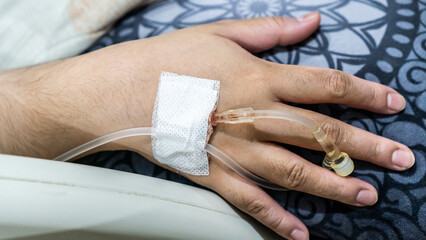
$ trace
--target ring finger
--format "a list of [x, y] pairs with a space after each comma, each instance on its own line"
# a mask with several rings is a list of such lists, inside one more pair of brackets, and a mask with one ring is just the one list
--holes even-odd
[[330, 171], [316, 165], [289, 151], [275, 144], [259, 142], [245, 142], [242, 144], [235, 144], [235, 140], [231, 140], [229, 144], [218, 146], [223, 151], [240, 163], [244, 167], [251, 172], [272, 182], [290, 189], [304, 192], [318, 196], [335, 200], [348, 204], [358, 206], [373, 205], [377, 200], [377, 192], [373, 186], [368, 183], [356, 178], [350, 177], [341, 177]]

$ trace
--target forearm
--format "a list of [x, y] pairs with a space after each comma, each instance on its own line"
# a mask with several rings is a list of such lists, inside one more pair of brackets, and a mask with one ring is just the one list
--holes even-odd
[[68, 123], [71, 113], [72, 106], [64, 108], [64, 99], [59, 96], [55, 86], [49, 86], [50, 79], [53, 71], [60, 71], [63, 67], [61, 62], [57, 62], [28, 68], [18, 69], [0, 73], [0, 83], [2, 87], [0, 94], [0, 110], [2, 113], [0, 117], [0, 153], [48, 158], [51, 158], [74, 144], [74, 140], [84, 132], [80, 129], [75, 129]]
[[[51, 159], [73, 148], [98, 137], [112, 132], [128, 128], [147, 126], [151, 126], [151, 114], [155, 97], [155, 82], [146, 80], [139, 74], [133, 75], [121, 69], [122, 66], [128, 67], [133, 63], [129, 62], [116, 63], [113, 56], [118, 53], [116, 48], [109, 48], [98, 52], [60, 61], [45, 64], [32, 67], [0, 72], [0, 120], [0, 153], [46, 158]], [[145, 155], [151, 155], [150, 138], [144, 138], [137, 141], [126, 139], [102, 146], [94, 151], [124, 149], [133, 150]]]

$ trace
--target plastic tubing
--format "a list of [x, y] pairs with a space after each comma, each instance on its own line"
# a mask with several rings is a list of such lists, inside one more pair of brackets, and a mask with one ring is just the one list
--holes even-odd
[[[155, 135], [155, 129], [150, 127], [141, 127], [139, 128], [133, 128], [119, 131], [102, 136], [77, 147], [55, 158], [54, 160], [61, 161], [68, 161], [79, 155], [89, 151], [95, 148], [113, 141], [129, 137], [142, 136], [150, 136]], [[210, 144], [206, 144], [205, 150], [223, 163], [242, 177], [260, 186], [271, 189], [276, 190], [286, 190], [286, 189], [278, 185], [272, 183], [262, 178], [257, 176], [250, 172], [245, 169], [235, 161], [224, 153]]]
[[312, 131], [314, 128], [315, 130], [316, 123], [310, 119], [301, 116], [293, 113], [284, 111], [268, 110], [253, 110], [254, 112], [254, 119], [276, 119], [287, 120], [299, 123], [303, 125]]
[[255, 110], [251, 108], [244, 108], [240, 109], [235, 109], [226, 111], [221, 113], [215, 114], [212, 121], [213, 125], [220, 123], [235, 124], [252, 122], [256, 119], [272, 119], [289, 120], [301, 124], [309, 129], [317, 141], [324, 150], [326, 154], [323, 163], [323, 167], [330, 170], [332, 169], [340, 176], [347, 176], [352, 173], [354, 166], [352, 159], [348, 155], [347, 153], [341, 152], [332, 139], [325, 133], [321, 127], [313, 121], [300, 115], [282, 110]]
[[231, 158], [224, 153], [220, 151], [220, 150], [209, 144], [206, 144], [205, 150], [210, 154], [215, 157], [235, 172], [242, 177], [257, 185], [274, 190], [278, 190], [283, 191], [287, 190], [287, 189], [271, 182], [260, 177], [250, 172], [244, 168]]
[[139, 136], [154, 135], [155, 133], [154, 129], [150, 127], [143, 127], [139, 128], [133, 128], [119, 131], [105, 135], [88, 142], [73, 149], [55, 158], [54, 160], [61, 161], [68, 161], [81, 154], [91, 150], [95, 148], [110, 142], [129, 137]]
[[[271, 110], [254, 110], [250, 108], [239, 109], [231, 110], [213, 115], [212, 123], [214, 126], [220, 123], [235, 124], [252, 122], [256, 119], [277, 119], [294, 121], [301, 124], [310, 129], [314, 136], [326, 153], [323, 163], [323, 167], [334, 170], [339, 176], [347, 176], [354, 170], [353, 162], [347, 154], [339, 150], [333, 142], [322, 129], [322, 128], [313, 121], [304, 117], [290, 112]], [[129, 137], [142, 136], [148, 136], [155, 135], [155, 129], [151, 127], [141, 127], [123, 130], [108, 134], [88, 142], [69, 151], [55, 158], [54, 160], [61, 161], [68, 161], [81, 154], [100, 146], [110, 142]], [[206, 152], [215, 157], [242, 177], [255, 184], [263, 187], [275, 190], [287, 190], [287, 189], [260, 177], [248, 171], [231, 158], [221, 151], [213, 146], [207, 143], [205, 147]]]
[[330, 170], [333, 169], [337, 175], [342, 176], [348, 176], [353, 172], [354, 168], [354, 164], [352, 160], [347, 153], [341, 152], [339, 148], [335, 145], [334, 141], [325, 133], [321, 127], [313, 121], [309, 119], [291, 112], [270, 110], [255, 110], [254, 113], [254, 119], [268, 118], [271, 119], [278, 119], [294, 121], [303, 125], [309, 129], [326, 154], [322, 164], [323, 167]]

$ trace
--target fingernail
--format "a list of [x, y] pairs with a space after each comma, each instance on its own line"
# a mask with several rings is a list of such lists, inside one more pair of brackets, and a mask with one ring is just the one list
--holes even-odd
[[308, 239], [306, 235], [302, 230], [296, 229], [295, 230], [294, 229], [290, 235], [292, 239], [297, 240], [304, 240]]
[[358, 194], [356, 200], [359, 203], [363, 205], [374, 205], [377, 201], [378, 198], [376, 193], [369, 190], [361, 190]]
[[311, 12], [303, 16], [297, 18], [298, 21], [310, 21], [316, 18], [319, 13], [317, 12], [319, 11], [313, 11], [315, 12]]
[[406, 103], [404, 98], [402, 95], [395, 93], [389, 93], [387, 96], [387, 104], [388, 108], [394, 111], [400, 111], [405, 108]]
[[403, 150], [397, 150], [393, 152], [392, 157], [392, 163], [399, 167], [406, 169], [411, 167], [413, 166], [415, 161], [414, 156], [414, 155], [410, 150], [410, 152]]

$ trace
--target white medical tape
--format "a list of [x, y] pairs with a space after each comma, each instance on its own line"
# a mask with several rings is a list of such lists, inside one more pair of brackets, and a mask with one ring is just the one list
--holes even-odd
[[208, 156], [204, 149], [205, 145], [208, 141], [211, 126], [209, 122], [210, 115], [216, 108], [219, 95], [220, 82], [218, 81], [187, 76], [166, 72], [162, 72], [160, 77], [154, 110], [152, 118], [152, 125], [155, 129], [155, 134], [152, 138], [152, 149], [154, 158], [158, 161], [182, 172], [194, 175], [208, 175], [209, 171]]

